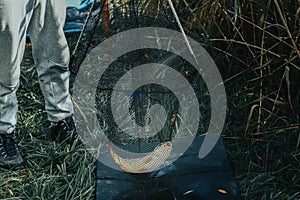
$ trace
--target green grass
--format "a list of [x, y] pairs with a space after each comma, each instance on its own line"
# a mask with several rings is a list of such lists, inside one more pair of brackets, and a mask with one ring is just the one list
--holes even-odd
[[17, 129], [18, 127], [18, 132], [19, 146], [23, 156], [27, 160], [27, 165], [26, 169], [17, 171], [12, 171], [0, 169], [0, 199], [92, 199], [95, 195], [95, 175], [94, 171], [96, 166], [95, 160], [83, 146], [73, 147], [68, 151], [65, 145], [63, 145], [48, 141], [47, 136], [48, 128], [49, 124], [47, 118], [44, 108], [44, 101], [39, 86], [35, 69], [32, 68], [32, 60], [30, 48], [27, 48], [24, 56], [23, 63], [20, 88], [18, 92], [19, 108]]

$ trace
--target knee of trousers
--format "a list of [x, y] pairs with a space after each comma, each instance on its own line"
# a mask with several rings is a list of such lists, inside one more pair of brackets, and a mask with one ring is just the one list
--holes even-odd
[[8, 65], [2, 66], [0, 62], [0, 96], [6, 95], [16, 91], [18, 89], [19, 85], [20, 71], [20, 67], [18, 66]]
[[19, 86], [19, 82], [17, 82], [17, 83], [13, 85], [11, 84], [3, 83], [3, 81], [0, 81], [0, 98], [3, 97], [4, 97], [11, 94], [16, 92], [17, 91]]

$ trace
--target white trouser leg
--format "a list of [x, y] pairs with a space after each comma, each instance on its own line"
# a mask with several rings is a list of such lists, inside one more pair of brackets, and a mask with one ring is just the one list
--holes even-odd
[[10, 133], [15, 127], [17, 120], [17, 105], [16, 92], [18, 88], [19, 83], [20, 69], [20, 64], [23, 54], [25, 46], [26, 28], [27, 20], [30, 15], [30, 11], [33, 5], [29, 5], [31, 4], [23, 0], [1, 0], [0, 3], [0, 133]]
[[44, 96], [46, 109], [48, 113], [48, 118], [50, 121], [57, 122], [73, 114], [73, 107], [69, 91], [69, 79], [70, 73], [68, 68], [69, 58], [69, 51], [66, 39], [63, 30], [66, 14], [66, 4], [64, 0], [38, 0], [29, 26], [29, 31], [33, 49], [33, 55], [37, 71], [42, 92]]
[[61, 0], [1, 0], [0, 3], [0, 134], [10, 133], [15, 127], [17, 120], [17, 104], [16, 93], [19, 84], [20, 70], [20, 63], [23, 56], [25, 45], [25, 36], [28, 25], [29, 25], [30, 36], [33, 44], [33, 54], [42, 90], [44, 97], [49, 120], [55, 122], [65, 118], [73, 114], [73, 108], [70, 96], [68, 91], [69, 87], [69, 72], [67, 67], [69, 60], [69, 52], [66, 40], [62, 29], [65, 18], [65, 1]]

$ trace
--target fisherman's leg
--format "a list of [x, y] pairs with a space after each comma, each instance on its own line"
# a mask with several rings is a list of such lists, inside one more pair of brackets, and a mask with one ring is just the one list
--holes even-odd
[[33, 50], [33, 55], [38, 75], [41, 88], [45, 101], [45, 107], [48, 114], [48, 119], [51, 123], [51, 130], [49, 134], [50, 138], [58, 142], [65, 142], [71, 144], [74, 142], [77, 137], [74, 121], [72, 117], [73, 113], [73, 106], [69, 90], [69, 81], [70, 73], [68, 68], [69, 58], [69, 51], [67, 42], [63, 30], [66, 14], [66, 5], [64, 0], [38, 0], [34, 11], [32, 20], [29, 27]]
[[65, 1], [61, 0], [38, 0], [30, 25], [29, 30], [32, 43], [34, 60], [37, 70], [41, 88], [45, 99], [45, 105], [48, 115], [48, 119], [52, 122], [57, 122], [70, 116], [73, 114], [73, 107], [69, 91], [69, 79], [70, 73], [68, 68], [69, 56], [69, 51], [66, 39], [64, 35], [63, 29], [66, 13], [66, 8]]
[[14, 1], [12, 0], [1, 0], [0, 3], [0, 167], [11, 169], [20, 169], [24, 167], [24, 162], [18, 150], [18, 146], [15, 140], [15, 127], [17, 120], [17, 112], [18, 108], [16, 94], [17, 89], [18, 89], [20, 73], [20, 64], [23, 54], [25, 46], [26, 29], [32, 10], [32, 0], [27, 1], [23, 0]]
[[6, 134], [11, 132], [14, 130], [17, 120], [17, 105], [16, 92], [18, 88], [19, 83], [20, 69], [20, 64], [23, 54], [25, 45], [26, 19], [26, 5], [24, 0], [18, 0], [18, 2], [10, 0], [1, 0], [0, 3], [0, 134]]

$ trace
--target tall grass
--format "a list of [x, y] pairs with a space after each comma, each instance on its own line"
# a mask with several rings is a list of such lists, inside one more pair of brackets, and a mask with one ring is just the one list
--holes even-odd
[[235, 174], [240, 186], [241, 192], [244, 199], [300, 199], [300, 181], [299, 126], [299, 116], [300, 112], [299, 103], [300, 53], [299, 37], [300, 33], [300, 1], [280, 1], [274, 0], [252, 1], [234, 0], [236, 1], [215, 0], [201, 1], [183, 0], [178, 2], [177, 7], [189, 35], [203, 41], [214, 57], [225, 82], [229, 103], [227, 123], [223, 136], [227, 145], [229, 155], [235, 167]]
[[[238, 0], [231, 1], [223, 0], [208, 0], [204, 1], [188, 0], [173, 0], [181, 21], [187, 34], [201, 43], [211, 54], [218, 66], [225, 83], [228, 99], [228, 113], [223, 135], [230, 159], [235, 170], [235, 176], [240, 186], [243, 199], [300, 199], [300, 155], [299, 151], [300, 145], [299, 123], [300, 105], [300, 92], [298, 83], [300, 78], [300, 44], [299, 40], [300, 32], [300, 1], [287, 0], [283, 1], [273, 0], [252, 1]], [[139, 17], [131, 14], [127, 22], [132, 25], [124, 27], [151, 26], [161, 26], [178, 30], [175, 20], [167, 2], [163, 0], [151, 1], [115, 0], [126, 13], [138, 13]], [[120, 28], [120, 18], [116, 17], [114, 22]]]

